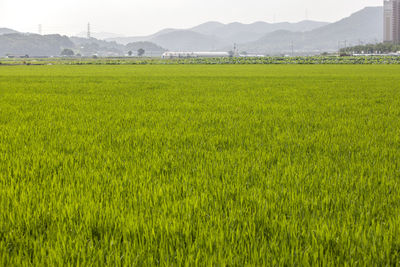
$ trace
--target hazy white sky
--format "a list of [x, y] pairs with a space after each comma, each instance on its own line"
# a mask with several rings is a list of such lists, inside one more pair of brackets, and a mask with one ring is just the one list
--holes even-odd
[[382, 5], [383, 0], [111, 0], [0, 0], [0, 27], [6, 27], [26, 32], [37, 32], [39, 23], [43, 28], [43, 33], [47, 34], [56, 32], [69, 35], [85, 31], [87, 23], [91, 23], [93, 32], [110, 32], [127, 35], [141, 35], [153, 33], [164, 28], [187, 28], [210, 20], [227, 23], [236, 21], [246, 23], [261, 21], [273, 22], [286, 21], [294, 22], [307, 19], [332, 22], [347, 16], [367, 6], [375, 6]]

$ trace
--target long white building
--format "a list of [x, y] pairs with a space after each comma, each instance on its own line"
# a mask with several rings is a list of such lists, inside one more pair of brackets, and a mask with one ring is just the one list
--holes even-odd
[[227, 52], [166, 52], [161, 56], [164, 58], [206, 58], [206, 57], [210, 58], [223, 57], [228, 57], [231, 55]]
[[384, 38], [383, 38], [385, 42], [389, 42], [400, 43], [400, 0], [384, 0]]

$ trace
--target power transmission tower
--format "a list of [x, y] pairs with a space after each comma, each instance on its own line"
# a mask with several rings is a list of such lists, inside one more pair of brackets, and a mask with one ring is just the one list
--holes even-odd
[[87, 38], [90, 39], [91, 37], [91, 30], [90, 23], [88, 23], [87, 30]]

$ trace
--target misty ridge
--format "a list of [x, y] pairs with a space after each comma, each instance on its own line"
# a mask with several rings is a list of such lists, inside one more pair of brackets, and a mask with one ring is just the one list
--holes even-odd
[[354, 45], [364, 43], [377, 43], [382, 41], [383, 29], [383, 7], [367, 7], [355, 13], [348, 17], [334, 23], [321, 22], [308, 20], [295, 23], [277, 23], [257, 22], [250, 24], [244, 24], [236, 22], [228, 24], [224, 24], [217, 22], [208, 22], [189, 29], [164, 29], [152, 35], [127, 37], [112, 33], [93, 33], [91, 38], [84, 37], [84, 33], [71, 37], [63, 36], [58, 34], [44, 35], [29, 33], [21, 33], [12, 29], [0, 28], [0, 57], [8, 55], [51, 56], [59, 56], [64, 49], [70, 49], [83, 56], [124, 56], [128, 54], [135, 55], [139, 49], [145, 50], [145, 56], [159, 56], [166, 51], [183, 51], [187, 52], [200, 51], [229, 51], [233, 49], [233, 44], [237, 44], [239, 51], [268, 55], [275, 55], [287, 53], [292, 49], [299, 55], [316, 54], [336, 51], [341, 44]]

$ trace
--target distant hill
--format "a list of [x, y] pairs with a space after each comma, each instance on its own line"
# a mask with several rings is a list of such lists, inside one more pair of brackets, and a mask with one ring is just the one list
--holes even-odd
[[159, 56], [166, 50], [155, 43], [148, 42], [132, 43], [127, 46], [114, 42], [110, 42], [93, 38], [69, 37], [56, 34], [50, 35], [27, 34], [15, 33], [6, 33], [1, 35], [0, 36], [0, 57], [11, 55], [19, 56], [28, 55], [31, 57], [46, 56], [60, 56], [62, 50], [66, 48], [72, 49], [77, 54], [90, 57], [94, 55], [103, 56], [124, 56], [128, 51], [132, 50], [136, 51], [140, 48], [145, 49], [149, 55]]
[[[189, 29], [164, 29], [152, 35], [135, 37], [110, 38], [106, 39], [110, 41], [115, 41], [122, 44], [126, 44], [130, 42], [147, 41], [154, 42], [170, 50], [175, 50], [184, 51], [182, 50], [192, 51], [200, 49], [214, 50], [225, 45], [236, 43], [244, 43], [254, 41], [260, 38], [266, 34], [278, 30], [307, 31], [329, 24], [325, 22], [305, 21], [297, 23], [274, 23], [258, 22], [250, 24], [235, 23], [225, 24], [218, 22], [208, 22]], [[172, 38], [178, 38], [175, 43]]]
[[127, 44], [125, 48], [126, 51], [136, 51], [140, 49], [143, 49], [148, 52], [162, 52], [166, 51], [165, 49], [160, 46], [155, 44], [151, 42], [143, 41], [145, 42], [135, 42]]
[[216, 22], [209, 22], [195, 27], [189, 30], [203, 34], [217, 37], [223, 40], [224, 42], [232, 44], [233, 43], [244, 43], [254, 41], [273, 31], [281, 30], [296, 31], [301, 32], [313, 30], [330, 24], [326, 22], [308, 21], [302, 21], [297, 23], [290, 23], [286, 22], [282, 23], [278, 23], [256, 22], [251, 24], [233, 23], [227, 24], [223, 24]]
[[0, 35], [0, 57], [8, 54], [17, 55], [42, 56], [49, 56], [60, 55], [61, 51], [65, 48], [74, 48], [74, 44], [68, 37], [59, 35], [58, 34], [48, 35], [28, 34], [13, 33], [7, 34]]
[[311, 52], [336, 51], [338, 46], [344, 46], [346, 41], [347, 45], [362, 43], [376, 43], [382, 41], [383, 31], [383, 7], [369, 7], [353, 14], [349, 17], [328, 25], [306, 32], [278, 31], [268, 34], [256, 41], [245, 44], [240, 47], [241, 50], [245, 50], [253, 52], [264, 53], [282, 53], [291, 51], [291, 43], [293, 43], [294, 50], [298, 52]]
[[226, 43], [216, 37], [202, 34], [187, 30], [178, 30], [160, 35], [148, 40], [172, 51], [212, 51], [226, 44]]
[[123, 56], [125, 51], [125, 46], [114, 42], [108, 42], [103, 40], [99, 40], [95, 38], [92, 38], [70, 37], [70, 40], [74, 43], [75, 47], [75, 51], [83, 56], [90, 56], [94, 55], [105, 56]]
[[105, 40], [110, 41], [114, 41], [121, 44], [126, 45], [130, 43], [148, 41], [157, 37], [161, 35], [166, 34], [177, 30], [175, 29], [167, 28], [169, 29], [164, 29], [154, 34], [146, 36], [125, 37], [118, 37], [108, 38]]
[[158, 45], [151, 42], [145, 41], [141, 42], [133, 42], [126, 45], [125, 48], [126, 53], [132, 52], [134, 56], [138, 55], [137, 51], [142, 48], [145, 52], [144, 56], [150, 56], [157, 57], [162, 55], [162, 54], [167, 50], [162, 47]]
[[[103, 32], [92, 32], [90, 36], [99, 40], [104, 40], [114, 38], [124, 38], [124, 35], [117, 34], [113, 33]], [[77, 37], [86, 38], [87, 36], [87, 32], [81, 32], [76, 35], [73, 37]]]
[[6, 34], [17, 33], [19, 32], [16, 31], [11, 29], [5, 28], [0, 28], [0, 35]]
[[189, 30], [196, 32], [207, 35], [214, 35], [216, 31], [217, 31], [227, 25], [224, 24], [219, 22], [214, 21], [210, 21], [199, 25], [192, 28]]
[[158, 45], [147, 41], [143, 42], [135, 42], [124, 45], [111, 41], [100, 40], [93, 38], [89, 38], [72, 37], [70, 38], [76, 46], [75, 50], [79, 53], [84, 56], [91, 56], [95, 54], [102, 56], [121, 56], [126, 55], [129, 51], [136, 52], [140, 49], [144, 49], [147, 53], [151, 55], [160, 56], [166, 50]]

